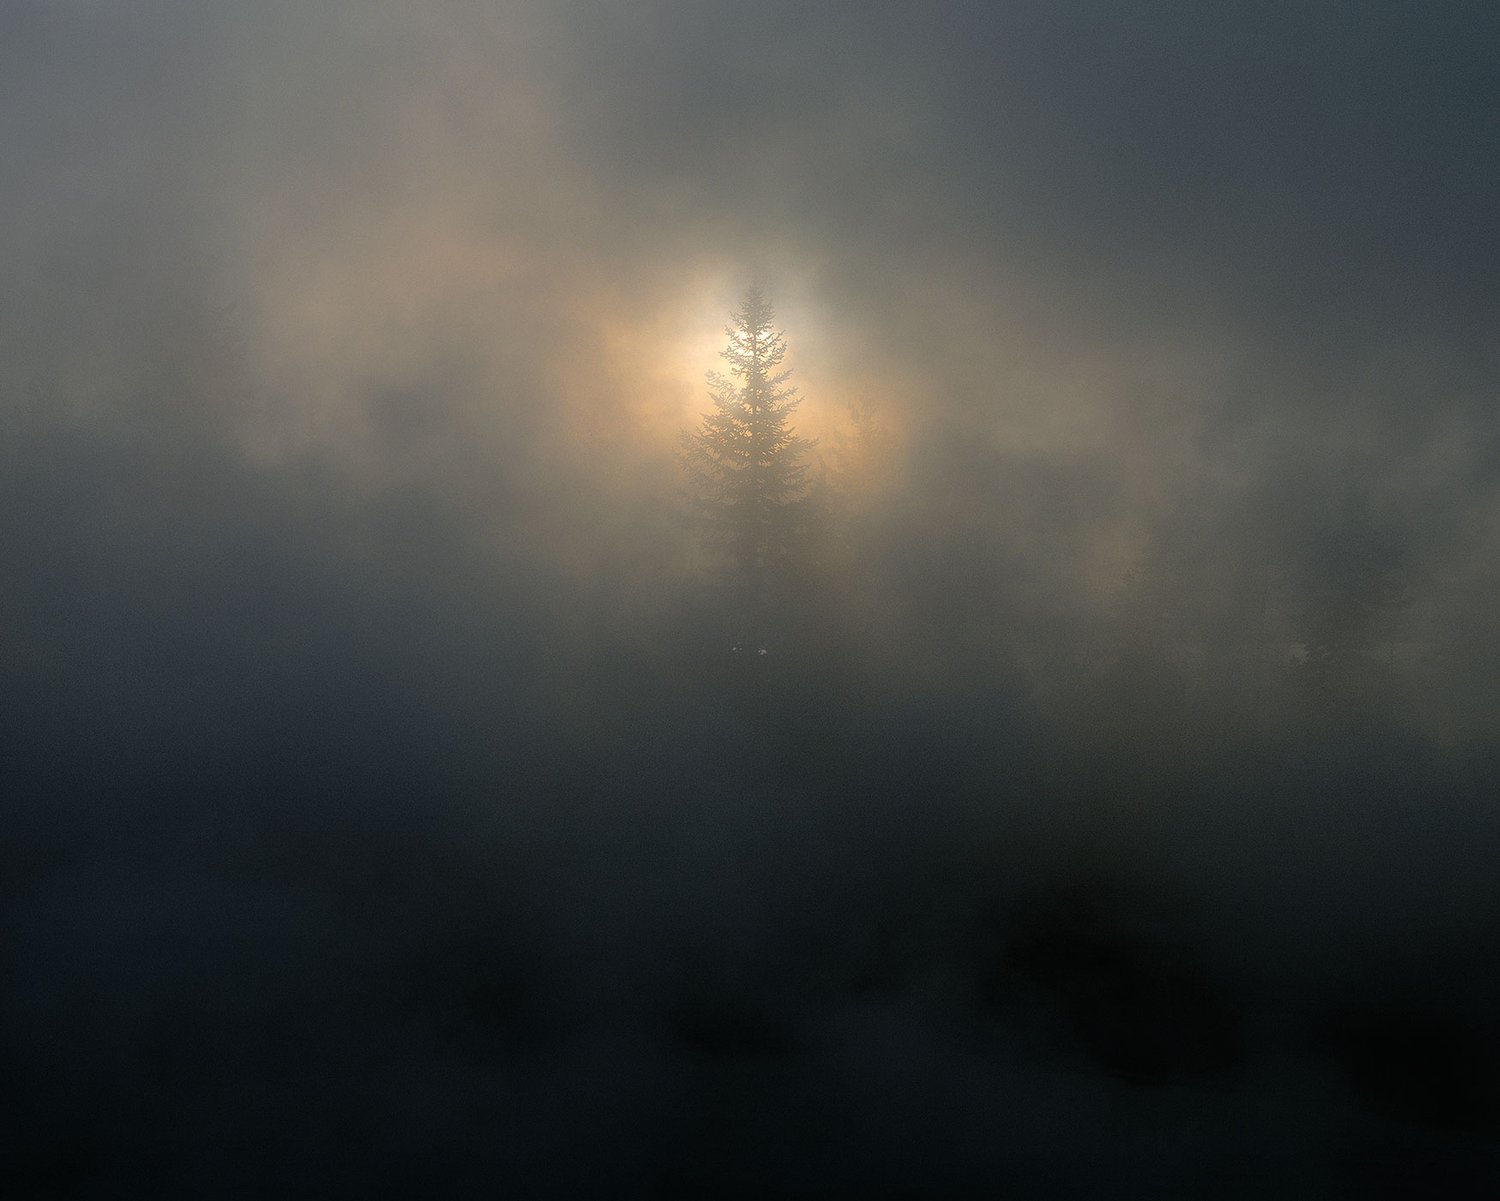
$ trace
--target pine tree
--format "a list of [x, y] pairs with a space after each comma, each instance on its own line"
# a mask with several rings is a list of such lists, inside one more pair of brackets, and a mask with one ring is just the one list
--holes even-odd
[[775, 309], [758, 283], [749, 289], [726, 329], [728, 343], [721, 355], [729, 365], [728, 375], [712, 371], [707, 376], [713, 408], [704, 415], [699, 429], [685, 433], [683, 459], [709, 543], [727, 555], [735, 587], [757, 616], [793, 565], [803, 533], [809, 479], [805, 455], [814, 443], [795, 434], [789, 420], [800, 401], [782, 364], [786, 353], [785, 333], [774, 328]]
[[831, 448], [823, 467], [828, 506], [836, 536], [845, 541], [855, 540], [860, 518], [870, 509], [882, 492], [889, 491], [898, 474], [893, 436], [881, 423], [874, 406], [867, 398], [861, 398], [846, 405], [851, 429], [833, 428]]
[[1302, 571], [1303, 633], [1306, 655], [1302, 669], [1314, 695], [1325, 704], [1372, 700], [1386, 687], [1404, 614], [1412, 604], [1402, 540], [1396, 530], [1379, 522], [1364, 497], [1356, 495], [1345, 502], [1342, 514], [1308, 544], [1310, 553]]

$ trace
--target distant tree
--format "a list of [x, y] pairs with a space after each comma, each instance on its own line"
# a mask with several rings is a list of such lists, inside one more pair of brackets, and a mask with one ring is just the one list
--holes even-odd
[[1195, 715], [1224, 719], [1261, 711], [1271, 643], [1277, 634], [1281, 579], [1272, 542], [1244, 506], [1246, 498], [1200, 487], [1188, 493], [1163, 517], [1123, 578], [1113, 599], [1115, 674], [1123, 685], [1132, 679], [1143, 687], [1149, 683], [1191, 701]]
[[1400, 630], [1400, 619], [1412, 602], [1402, 544], [1394, 530], [1378, 524], [1361, 498], [1353, 499], [1335, 524], [1319, 533], [1309, 545], [1301, 582], [1303, 635], [1305, 647], [1304, 673], [1316, 697], [1325, 702], [1367, 700], [1384, 684], [1380, 667], [1382, 647], [1388, 660]]
[[786, 580], [799, 554], [806, 527], [809, 483], [806, 454], [814, 443], [795, 434], [789, 419], [800, 402], [782, 365], [786, 352], [785, 334], [774, 327], [775, 309], [758, 283], [749, 289], [726, 329], [728, 342], [721, 355], [729, 365], [728, 374], [709, 372], [708, 381], [712, 406], [697, 430], [684, 433], [682, 458], [708, 542], [727, 557], [733, 584], [758, 621], [771, 594]]
[[1431, 712], [1446, 737], [1455, 740], [1476, 736], [1491, 738], [1500, 727], [1500, 624], [1495, 621], [1495, 597], [1500, 594], [1500, 552], [1480, 544], [1435, 582], [1427, 632], [1430, 639], [1421, 667]]
[[867, 506], [874, 495], [890, 485], [893, 465], [894, 439], [881, 422], [874, 406], [868, 399], [862, 398], [847, 404], [850, 429], [836, 428], [832, 437], [832, 445], [826, 468], [829, 486], [845, 509], [858, 510]]
[[848, 428], [841, 423], [833, 428], [826, 453], [818, 453], [816, 476], [807, 497], [809, 531], [815, 548], [812, 565], [827, 581], [828, 573], [843, 574], [863, 560], [872, 532], [872, 521], [881, 499], [896, 486], [897, 467], [894, 438], [881, 423], [872, 404], [864, 398], [847, 404]]

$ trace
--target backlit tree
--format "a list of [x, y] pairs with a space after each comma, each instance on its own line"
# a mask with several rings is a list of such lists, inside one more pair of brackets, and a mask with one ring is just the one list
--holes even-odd
[[799, 551], [806, 520], [808, 469], [805, 456], [812, 443], [794, 433], [789, 420], [800, 402], [783, 363], [786, 352], [785, 334], [774, 326], [775, 312], [761, 285], [751, 286], [726, 329], [728, 341], [721, 355], [728, 363], [728, 373], [709, 372], [708, 379], [712, 407], [696, 430], [684, 434], [683, 460], [709, 543], [726, 554], [733, 583], [758, 619], [772, 593], [785, 581]]

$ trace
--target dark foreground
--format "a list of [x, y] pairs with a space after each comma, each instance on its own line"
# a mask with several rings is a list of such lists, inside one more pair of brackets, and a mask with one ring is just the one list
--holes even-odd
[[834, 662], [665, 671], [659, 656], [588, 661], [589, 692], [512, 693], [499, 663], [448, 663], [437, 693], [304, 680], [278, 704], [189, 706], [43, 687], [17, 712], [3, 868], [6, 953], [0, 1116], [9, 1197], [610, 1196], [1484, 1197], [1500, 1186], [1500, 1040], [1497, 1035], [1494, 759], [1428, 744], [1393, 727], [1345, 722], [1236, 738], [1194, 727], [1166, 749], [1114, 733], [1070, 741], [978, 676], [962, 689], [837, 684], [841, 704], [824, 695]]

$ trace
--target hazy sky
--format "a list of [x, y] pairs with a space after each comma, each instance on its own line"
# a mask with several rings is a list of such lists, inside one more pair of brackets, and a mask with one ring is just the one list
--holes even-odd
[[256, 456], [332, 452], [356, 471], [406, 479], [469, 471], [545, 488], [545, 462], [563, 461], [632, 494], [663, 489], [674, 433], [697, 418], [727, 312], [750, 277], [765, 277], [788, 330], [808, 432], [825, 434], [852, 397], [872, 399], [901, 431], [917, 469], [951, 481], [947, 447], [964, 445], [980, 493], [1013, 455], [1075, 473], [1068, 514], [1022, 512], [1035, 496], [1010, 504], [1012, 524], [1086, 521], [1073, 542], [1090, 581], [1110, 580], [1179, 497], [1210, 486], [1322, 492], [1335, 480], [1365, 480], [1426, 529], [1462, 526], [1491, 504], [1499, 251], [1489, 229], [1500, 169], [1490, 149], [1498, 102], [1489, 56], [1500, 22], [1483, 4], [1079, 4], [1045, 3], [910, 5], [383, 3], [300, 5], [13, 3], [3, 17], [7, 378], [24, 390], [42, 376], [87, 408], [119, 406], [150, 334], [172, 342], [181, 313], [222, 305], [255, 385], [246, 411], [171, 417], [230, 436]]
[[[1370, 513], [1432, 595], [1482, 579], [1495, 558], [1499, 263], [1489, 228], [1500, 170], [1489, 148], [1500, 99], [1488, 59], [1500, 22], [1485, 6], [1082, 4], [995, 5], [547, 4], [102, 5], [12, 3], [4, 16], [5, 376], [10, 392], [111, 441], [121, 463], [212, 444], [250, 474], [320, 467], [350, 504], [437, 505], [445, 532], [594, 587], [613, 571], [654, 579], [682, 548], [675, 441], [702, 411], [728, 313], [751, 278], [765, 279], [788, 332], [804, 431], [831, 447], [849, 401], [864, 398], [897, 434], [906, 468], [890, 546], [978, 543], [1037, 583], [1039, 603], [1096, 610], [1173, 523], [1237, 552], [1295, 565], [1353, 510]], [[112, 505], [168, 495], [165, 475]], [[319, 511], [285, 501], [314, 532]], [[985, 585], [951, 584], [980, 605]]]
[[749, 274], [762, 271], [780, 298], [810, 395], [876, 388], [895, 405], [976, 424], [993, 437], [1097, 448], [1096, 422], [1154, 426], [1153, 444], [1183, 421], [1208, 421], [1209, 450], [1287, 428], [1289, 441], [1331, 433], [1339, 419], [1420, 425], [1475, 405], [1492, 383], [1497, 250], [1487, 232], [1498, 167], [1487, 149], [1497, 110], [1489, 53], [1498, 20], [1481, 4], [1186, 5], [1030, 3], [995, 5], [560, 4], [142, 5], [13, 3], [5, 18], [7, 256], [28, 321], [45, 317], [36, 290], [78, 310], [85, 281], [96, 303], [189, 272], [243, 314], [257, 362], [324, 377], [297, 409], [349, 402], [419, 358], [466, 356], [520, 391], [568, 390], [574, 404], [624, 407], [643, 425], [697, 386], [726, 311]]

